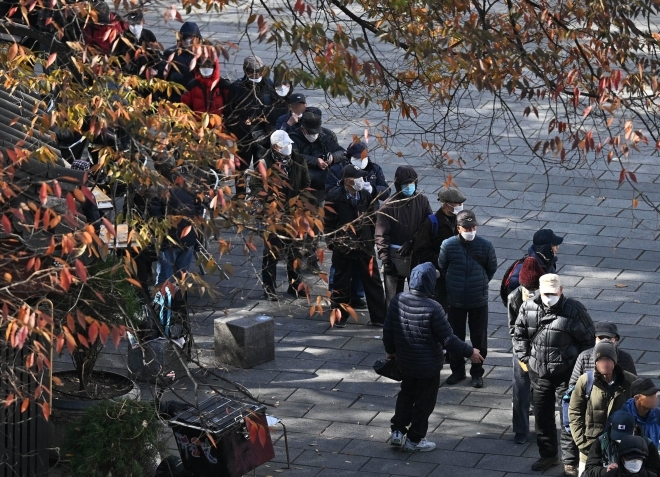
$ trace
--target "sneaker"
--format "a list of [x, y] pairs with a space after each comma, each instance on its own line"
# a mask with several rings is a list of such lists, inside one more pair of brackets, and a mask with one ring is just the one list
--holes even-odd
[[293, 284], [295, 285], [289, 285], [288, 290], [287, 288], [287, 293], [297, 298], [306, 298], [307, 294], [304, 288], [297, 290], [298, 284]]
[[359, 310], [363, 310], [367, 309], [367, 303], [365, 299], [363, 298], [355, 298], [351, 300], [350, 304], [353, 309]]
[[483, 378], [481, 377], [472, 377], [471, 384], [473, 388], [478, 388], [476, 389], [483, 388], [483, 385], [484, 387]]
[[417, 444], [409, 440], [406, 441], [402, 448], [406, 452], [428, 452], [433, 450], [436, 448], [436, 444], [432, 442], [426, 440], [426, 438], [422, 438]]
[[578, 477], [578, 469], [575, 465], [565, 464], [564, 467], [564, 476], [567, 477]]
[[465, 379], [467, 377], [464, 375], [460, 375], [454, 374], [452, 373], [446, 381], [446, 384], [450, 385], [454, 385]]
[[527, 434], [523, 433], [516, 433], [514, 437], [514, 443], [519, 444], [524, 444], [526, 441], [527, 443]]
[[558, 456], [553, 457], [542, 457], [533, 464], [532, 463], [531, 469], [535, 471], [544, 471], [552, 467], [561, 464]]
[[403, 433], [399, 431], [393, 431], [391, 435], [391, 445], [394, 446], [402, 446], [404, 442], [405, 437]]

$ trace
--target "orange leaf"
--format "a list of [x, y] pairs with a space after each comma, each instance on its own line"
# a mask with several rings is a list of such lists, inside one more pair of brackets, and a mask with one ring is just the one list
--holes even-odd
[[44, 181], [41, 186], [39, 195], [40, 199], [42, 205], [45, 205], [47, 201], [48, 187], [46, 183]]
[[119, 328], [115, 327], [113, 327], [111, 331], [111, 335], [115, 348], [119, 348], [120, 342], [122, 337], [122, 333]]
[[73, 332], [75, 329], [75, 322], [73, 317], [72, 314], [69, 313], [67, 316], [66, 321], [67, 319], [67, 326], [69, 330], [69, 331]]
[[94, 322], [89, 326], [88, 331], [89, 344], [90, 343], [92, 344], [96, 342], [99, 332], [99, 328], [98, 323]]
[[14, 393], [10, 393], [7, 397], [5, 401], [5, 407], [9, 407], [14, 401], [15, 400], [15, 396]]
[[23, 400], [21, 406], [21, 413], [25, 412], [28, 408], [30, 403], [30, 398], [28, 397], [24, 399]]
[[7, 53], [7, 61], [11, 61], [17, 56], [18, 52], [18, 45], [17, 43], [13, 43], [9, 49]]
[[126, 280], [130, 283], [137, 287], [141, 287], [141, 286], [140, 282], [132, 278], [127, 278]]
[[87, 283], [87, 273], [85, 265], [78, 259], [76, 259], [75, 264], [76, 274], [80, 280], [84, 282], [82, 283]]
[[110, 333], [110, 331], [106, 323], [101, 323], [99, 329], [99, 334], [101, 342], [104, 345], [107, 340]]
[[66, 268], [65, 268], [61, 270], [60, 275], [60, 285], [64, 291], [68, 291], [70, 287], [71, 283], [71, 276], [68, 269]]
[[56, 59], [57, 55], [57, 52], [53, 52], [49, 57], [46, 64], [46, 68], [50, 67]]
[[374, 266], [374, 257], [372, 257], [369, 262], [368, 268], [369, 276], [373, 276]]
[[9, 218], [5, 215], [3, 214], [1, 219], [2, 225], [3, 230], [6, 235], [10, 234], [12, 230], [11, 222]]
[[181, 238], [186, 237], [190, 232], [192, 228], [192, 226], [191, 225], [187, 225], [183, 230], [181, 234]]
[[267, 442], [267, 437], [266, 433], [267, 431], [265, 427], [265, 426], [258, 425], [258, 437], [262, 447], [266, 447], [265, 446]]
[[41, 406], [42, 406], [42, 411], [45, 419], [48, 421], [51, 413], [49, 404], [47, 402], [43, 402]]
[[324, 249], [318, 248], [320, 249], [317, 249], [316, 253], [319, 263], [321, 263], [321, 265], [324, 261]]

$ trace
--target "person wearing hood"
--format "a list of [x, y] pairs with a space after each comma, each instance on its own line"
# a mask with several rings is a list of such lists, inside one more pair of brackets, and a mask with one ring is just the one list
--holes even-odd
[[[521, 444], [526, 442], [529, 431], [529, 416], [531, 392], [531, 383], [527, 366], [519, 360], [514, 351], [513, 356], [513, 383], [512, 390], [513, 410], [512, 429], [514, 433], [514, 443]], [[520, 286], [508, 296], [508, 323], [509, 333], [513, 341], [516, 321], [523, 302], [535, 297], [539, 287], [539, 281], [544, 272], [536, 260], [530, 256], [524, 260], [520, 275]]]
[[638, 378], [632, 385], [631, 392], [632, 397], [625, 403], [624, 408], [635, 417], [636, 425], [640, 429], [640, 434], [651, 440], [656, 446], [660, 446], [660, 413], [658, 395], [660, 389], [656, 387], [651, 379], [647, 378]]
[[[635, 427], [635, 418], [628, 412], [622, 409], [611, 414], [605, 429], [598, 437], [595, 442], [591, 445], [582, 477], [604, 477], [608, 475], [608, 472], [618, 467], [619, 463], [619, 447], [622, 440], [629, 436], [634, 435]], [[645, 438], [648, 448], [648, 459], [645, 463], [645, 468], [657, 475], [660, 475], [660, 458], [657, 447], [649, 440]]]
[[635, 435], [624, 437], [618, 447], [618, 457], [617, 466], [613, 467], [604, 474], [608, 477], [627, 477], [631, 476], [638, 477], [657, 477], [657, 475], [649, 469], [649, 448], [646, 440], [640, 436]]
[[519, 275], [524, 259], [530, 257], [535, 258], [545, 273], [556, 273], [557, 254], [560, 246], [565, 238], [557, 236], [551, 229], [541, 229], [536, 232], [533, 237], [533, 243], [529, 248], [527, 253], [524, 257], [513, 264], [513, 268], [508, 270], [503, 276], [509, 279], [505, 289], [500, 292], [505, 305], [507, 296], [520, 285], [519, 280]]
[[333, 290], [331, 296], [332, 308], [341, 312], [341, 318], [334, 326], [345, 327], [349, 314], [346, 308], [350, 303], [352, 279], [357, 274], [363, 283], [370, 320], [369, 324], [382, 327], [386, 310], [382, 284], [378, 270], [374, 248], [373, 225], [374, 216], [372, 194], [364, 190], [366, 172], [350, 164], [344, 168], [340, 184], [328, 193], [328, 206], [326, 210], [324, 229], [326, 242], [332, 252], [332, 265], [335, 270]]
[[[579, 450], [579, 466], [578, 471], [573, 473], [576, 477], [583, 472], [589, 450], [599, 434], [604, 430], [609, 416], [612, 412], [620, 410], [631, 395], [631, 386], [637, 377], [625, 371], [617, 363], [617, 352], [614, 344], [608, 340], [600, 340], [593, 349], [595, 366], [594, 370], [592, 389], [587, 392], [587, 383], [589, 379], [586, 373], [579, 378], [572, 393], [568, 410], [571, 434], [576, 445]], [[570, 466], [574, 470], [576, 466]]]
[[[416, 239], [413, 246], [412, 258], [413, 266], [419, 263], [430, 262], [437, 266], [440, 247], [445, 240], [458, 234], [456, 219], [456, 215], [463, 210], [463, 204], [466, 200], [466, 196], [455, 187], [444, 187], [438, 194], [438, 199], [442, 204], [435, 214], [430, 214], [422, 223], [416, 235]], [[443, 307], [446, 313], [449, 309], [445, 278], [441, 274], [436, 283], [436, 291], [435, 298]]]
[[393, 262], [393, 258], [409, 258], [412, 253], [417, 232], [425, 218], [433, 212], [427, 197], [418, 191], [418, 175], [414, 168], [408, 165], [398, 166], [395, 174], [394, 183], [396, 192], [386, 200], [378, 212], [375, 232], [378, 255], [382, 263], [384, 276], [386, 300], [388, 306], [394, 296], [404, 290], [405, 282], [408, 276], [397, 270]]
[[460, 339], [454, 334], [443, 309], [433, 298], [435, 294], [435, 283], [438, 273], [433, 263], [427, 262], [414, 267], [410, 275], [410, 291], [398, 294], [393, 298], [388, 308], [383, 331], [383, 340], [387, 359], [395, 358], [402, 375], [401, 389], [397, 396], [395, 413], [391, 420], [391, 444], [410, 452], [431, 451], [436, 447], [435, 443], [426, 440], [429, 418], [435, 407], [444, 359], [443, 349], [450, 351], [454, 355], [470, 359], [474, 363], [480, 363], [484, 360], [479, 350]]
[[[292, 141], [286, 132], [277, 130], [270, 135], [271, 147], [262, 159], [267, 173], [267, 179], [257, 174], [253, 175], [250, 180], [250, 193], [265, 205], [274, 200], [278, 201], [283, 207], [286, 214], [290, 211], [291, 201], [294, 200], [308, 188], [310, 181], [305, 160], [292, 150]], [[299, 243], [292, 239], [281, 239], [275, 234], [268, 234], [265, 240], [262, 264], [262, 281], [266, 298], [270, 301], [277, 301], [276, 268], [281, 256], [286, 256], [286, 265], [288, 284], [287, 293], [295, 297], [306, 297], [305, 289], [300, 288], [301, 280], [296, 260], [300, 261], [301, 256]], [[264, 180], [268, 180], [269, 186], [267, 190], [264, 186]]]
[[[593, 322], [583, 304], [576, 300], [565, 296], [559, 277], [555, 274], [544, 274], [539, 280], [539, 293], [531, 299], [522, 303], [515, 325], [513, 347], [518, 358], [528, 369], [533, 390], [532, 401], [537, 430], [537, 441], [540, 457], [532, 466], [533, 471], [543, 471], [560, 464], [555, 413], [556, 405], [560, 408], [560, 422], [563, 422], [562, 400], [568, 388], [568, 382], [578, 355], [583, 351], [592, 347], [595, 340], [595, 331]], [[571, 450], [572, 436], [562, 426], [561, 433], [562, 458], [565, 466], [572, 466], [576, 456], [570, 454]]]
[[220, 69], [216, 50], [211, 46], [207, 46], [204, 50], [206, 54], [205, 58], [200, 58], [197, 65], [194, 70], [195, 78], [187, 87], [188, 91], [182, 95], [181, 102], [185, 104], [192, 110], [198, 113], [205, 113], [221, 115], [227, 99], [227, 90], [229, 85], [227, 81], [221, 78]]
[[[195, 79], [194, 66], [195, 55], [194, 51], [202, 42], [202, 36], [198, 25], [194, 22], [187, 21], [182, 24], [179, 31], [177, 44], [164, 52], [162, 60], [158, 67], [158, 71], [159, 75], [162, 79], [177, 83], [185, 87]], [[180, 94], [174, 91], [168, 99], [173, 102], [180, 102]]]
[[[473, 211], [464, 209], [457, 216], [457, 228], [459, 235], [446, 239], [441, 246], [438, 261], [439, 272], [445, 277], [447, 285], [448, 311], [449, 322], [458, 337], [464, 340], [467, 326], [470, 330], [470, 337], [473, 344], [480, 349], [483, 357], [487, 357], [488, 295], [488, 285], [497, 270], [497, 260], [494, 247], [491, 242], [477, 235], [477, 228], [479, 224]], [[445, 383], [452, 386], [466, 378], [465, 362], [460, 355], [456, 356], [451, 355], [450, 362], [452, 373]], [[470, 371], [473, 388], [483, 388], [483, 366], [479, 363], [472, 363]]]
[[249, 56], [244, 59], [243, 66], [244, 76], [230, 84], [224, 115], [226, 129], [236, 136], [238, 150], [236, 160], [236, 169], [238, 173], [235, 180], [236, 197], [240, 198], [245, 196], [246, 188], [243, 173], [249, 167], [253, 160], [256, 162], [270, 146], [268, 139], [274, 128], [269, 123], [268, 119], [272, 110], [275, 93], [272, 81], [264, 75], [266, 69], [263, 60], [257, 56]]
[[[385, 200], [389, 195], [389, 186], [379, 165], [373, 162], [368, 154], [367, 144], [361, 141], [355, 141], [348, 146], [346, 153], [346, 159], [331, 166], [327, 176], [326, 185], [326, 191], [330, 191], [339, 184], [345, 166], [352, 164], [357, 168], [366, 172], [364, 190], [372, 194], [373, 208], [378, 211], [379, 200]], [[359, 277], [353, 276], [351, 295], [351, 306], [356, 309], [366, 309], [366, 303], [364, 299], [364, 288]], [[334, 274], [334, 267], [331, 267], [329, 275], [329, 290], [332, 291]]]

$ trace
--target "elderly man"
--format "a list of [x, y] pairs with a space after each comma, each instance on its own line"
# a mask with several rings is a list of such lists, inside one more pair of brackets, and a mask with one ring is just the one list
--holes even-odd
[[[466, 200], [465, 196], [458, 188], [445, 187], [439, 192], [438, 199], [443, 204], [434, 214], [430, 214], [422, 223], [416, 235], [416, 239], [413, 245], [412, 258], [413, 267], [419, 263], [432, 262], [437, 268], [439, 252], [442, 244], [446, 239], [458, 235], [456, 216], [463, 210], [463, 204]], [[449, 311], [445, 277], [441, 274], [436, 283], [435, 300], [439, 302], [445, 311]]]
[[[446, 278], [449, 309], [449, 322], [459, 339], [465, 339], [466, 325], [469, 325], [471, 342], [480, 350], [483, 357], [487, 357], [488, 291], [488, 284], [497, 270], [497, 260], [492, 243], [476, 234], [478, 223], [474, 213], [468, 209], [457, 214], [457, 228], [459, 235], [449, 238], [442, 243], [438, 260], [439, 271]], [[452, 373], [445, 383], [449, 385], [456, 384], [466, 378], [464, 359], [459, 355], [451, 355], [450, 362]], [[482, 364], [473, 362], [470, 371], [473, 387], [482, 389], [484, 370]]]
[[[555, 418], [555, 406], [562, 408], [562, 399], [568, 387], [568, 382], [576, 360], [579, 354], [593, 345], [595, 338], [594, 324], [585, 307], [579, 301], [565, 296], [559, 277], [555, 274], [546, 274], [539, 279], [539, 295], [522, 303], [516, 323], [513, 340], [514, 350], [523, 367], [529, 370], [533, 393], [532, 401], [537, 430], [537, 444], [541, 458], [532, 465], [532, 470], [542, 471], [559, 464], [557, 432]], [[562, 428], [561, 440], [565, 474], [571, 475], [576, 473], [570, 451], [571, 435]]]

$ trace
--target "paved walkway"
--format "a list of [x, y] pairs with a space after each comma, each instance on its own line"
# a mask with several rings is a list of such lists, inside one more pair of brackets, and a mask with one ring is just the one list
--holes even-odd
[[[221, 368], [213, 356], [213, 317], [246, 313], [264, 313], [274, 317], [276, 324], [276, 360], [250, 370], [224, 369], [224, 376], [241, 383], [260, 398], [274, 405], [270, 412], [283, 418], [288, 429], [292, 468], [284, 471], [284, 443], [279, 432], [273, 432], [277, 455], [274, 461], [257, 469], [257, 475], [325, 476], [434, 476], [457, 475], [488, 477], [535, 475], [529, 468], [538, 455], [535, 442], [514, 445], [511, 430], [511, 343], [507, 331], [505, 310], [498, 298], [499, 281], [511, 260], [523, 256], [535, 230], [546, 226], [566, 237], [559, 253], [559, 272], [567, 295], [582, 300], [594, 320], [610, 320], [618, 324], [623, 341], [620, 346], [632, 354], [640, 375], [660, 378], [660, 296], [660, 248], [657, 213], [642, 202], [636, 210], [631, 207], [633, 195], [627, 186], [618, 187], [617, 162], [611, 171], [599, 162], [572, 172], [554, 168], [546, 171], [526, 154], [491, 157], [483, 161], [474, 160], [486, 146], [475, 141], [472, 157], [464, 168], [433, 169], [418, 149], [411, 147], [402, 159], [389, 152], [377, 156], [390, 181], [398, 164], [412, 163], [420, 174], [420, 186], [437, 209], [437, 193], [449, 172], [468, 198], [465, 208], [473, 208], [483, 225], [478, 233], [494, 243], [501, 267], [491, 283], [489, 345], [484, 388], [476, 391], [466, 381], [455, 387], [441, 385], [435, 411], [430, 419], [430, 437], [439, 447], [432, 453], [409, 455], [393, 450], [386, 442], [398, 384], [375, 375], [370, 365], [384, 354], [380, 329], [366, 327], [367, 312], [359, 313], [359, 324], [351, 323], [344, 329], [330, 329], [327, 316], [310, 316], [306, 300], [291, 300], [280, 286], [280, 303], [264, 303], [258, 279], [262, 252], [245, 257], [240, 237], [235, 236], [233, 252], [220, 261], [234, 264], [237, 273], [216, 286], [222, 297], [196, 300], [195, 337], [204, 363]], [[637, 157], [625, 167], [635, 172], [641, 188], [659, 201], [660, 166], [653, 157]], [[344, 146], [365, 127], [359, 123], [364, 113], [356, 114], [352, 123], [332, 120], [333, 115], [355, 110], [330, 105], [327, 125], [335, 130]], [[221, 39], [235, 36], [234, 16], [228, 15], [208, 25]], [[101, 357], [101, 365], [125, 370], [124, 349]], [[275, 55], [266, 45], [252, 44], [256, 52], [268, 59]], [[235, 71], [245, 53], [241, 52], [222, 71]], [[312, 274], [307, 276], [317, 293], [324, 294], [323, 286]], [[324, 96], [311, 91], [309, 104], [325, 104]], [[191, 395], [190, 383], [178, 382], [179, 392]], [[545, 473], [559, 476], [559, 466]], [[208, 383], [220, 385], [222, 381], [208, 377]], [[281, 280], [285, 275], [282, 264], [277, 272]], [[374, 123], [380, 118], [375, 114], [368, 119]], [[518, 138], [506, 138], [514, 146]]]

